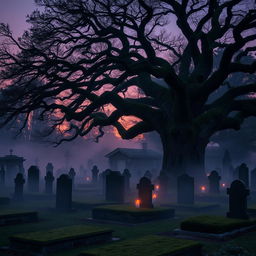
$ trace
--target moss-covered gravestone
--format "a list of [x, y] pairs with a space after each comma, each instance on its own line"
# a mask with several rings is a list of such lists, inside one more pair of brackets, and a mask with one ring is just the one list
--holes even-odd
[[106, 176], [106, 192], [105, 197], [106, 201], [117, 202], [122, 203], [124, 202], [125, 184], [124, 176], [119, 172], [114, 171], [110, 171]]
[[91, 171], [92, 173], [92, 184], [96, 185], [98, 181], [98, 177], [99, 171], [98, 167], [95, 165], [94, 165]]
[[227, 190], [227, 194], [229, 195], [229, 212], [227, 213], [227, 217], [232, 218], [243, 219], [247, 219], [249, 218], [247, 212], [247, 197], [250, 193], [250, 191], [248, 190], [243, 182], [239, 180], [235, 180]]
[[130, 190], [130, 182], [131, 174], [129, 170], [128, 169], [124, 169], [123, 173], [125, 185], [125, 191], [127, 194]]
[[74, 189], [75, 179], [76, 173], [74, 169], [75, 168], [71, 168], [68, 174], [69, 174], [69, 176], [72, 180], [72, 186]]
[[5, 171], [4, 166], [1, 166], [0, 173], [0, 186], [4, 186], [5, 184]]
[[238, 173], [238, 179], [243, 181], [246, 187], [248, 188], [249, 186], [249, 169], [245, 163], [243, 163], [239, 166]]
[[256, 168], [251, 171], [250, 188], [251, 190], [256, 191]]
[[183, 174], [177, 178], [177, 203], [180, 204], [194, 204], [194, 178], [186, 174]]
[[138, 194], [140, 204], [140, 208], [153, 208], [152, 197], [152, 191], [154, 190], [154, 186], [151, 182], [150, 179], [146, 178], [147, 177], [142, 177], [140, 180], [139, 184], [137, 184]]
[[28, 179], [27, 178], [28, 185], [27, 183], [28, 187], [28, 191], [33, 193], [35, 192], [39, 192], [39, 182], [40, 172], [38, 167], [36, 166], [31, 166], [28, 170], [28, 177], [27, 175]]
[[71, 211], [72, 209], [72, 179], [70, 179], [69, 175], [65, 174], [63, 174], [57, 179], [56, 198], [56, 209], [62, 211]]
[[45, 193], [48, 194], [52, 194], [53, 192], [53, 183], [55, 178], [54, 177], [52, 172], [50, 171], [48, 171], [45, 177]]
[[209, 193], [212, 194], [216, 194], [220, 193], [220, 183], [221, 177], [218, 173], [217, 171], [213, 170], [208, 177], [209, 185]]
[[22, 173], [18, 173], [16, 176], [16, 178], [14, 180], [15, 184], [14, 199], [18, 201], [23, 200], [23, 189], [25, 181], [24, 177], [23, 179], [23, 175]]

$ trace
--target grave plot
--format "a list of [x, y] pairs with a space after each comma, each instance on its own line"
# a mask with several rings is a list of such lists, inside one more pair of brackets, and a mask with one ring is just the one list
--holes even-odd
[[36, 212], [15, 211], [12, 210], [8, 210], [4, 211], [0, 211], [0, 226], [7, 225], [17, 224], [21, 223], [34, 222], [38, 221], [38, 213]]
[[245, 220], [232, 218], [228, 218], [223, 216], [211, 216], [206, 215], [202, 216], [198, 216], [189, 218], [180, 223], [180, 229], [177, 229], [173, 232], [177, 235], [196, 237], [207, 238], [212, 239], [223, 240], [228, 239], [253, 229], [256, 229], [256, 220]]
[[149, 221], [164, 219], [172, 218], [175, 214], [175, 210], [170, 208], [159, 207], [155, 208], [137, 208], [133, 206], [121, 205], [106, 205], [108, 206], [103, 206], [97, 207], [92, 210], [92, 218], [96, 220], [103, 220], [120, 222], [127, 223], [141, 223]]
[[44, 255], [48, 255], [50, 253], [67, 249], [75, 248], [79, 246], [91, 245], [91, 244], [107, 242], [112, 240], [112, 230], [100, 227], [80, 225], [81, 226], [72, 226], [49, 230], [43, 231], [20, 234], [15, 235], [10, 237], [10, 250], [17, 250], [22, 252], [35, 253]]
[[113, 243], [109, 245], [100, 248], [87, 251], [80, 254], [80, 256], [148, 256], [146, 255], [155, 256], [201, 256], [201, 244], [193, 241], [173, 238], [161, 236], [152, 235], [139, 238]]

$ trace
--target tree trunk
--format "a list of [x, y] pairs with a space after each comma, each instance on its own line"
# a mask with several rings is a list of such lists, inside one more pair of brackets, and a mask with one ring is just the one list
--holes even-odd
[[208, 142], [208, 138], [200, 138], [199, 136], [195, 136], [195, 134], [187, 129], [182, 129], [178, 128], [175, 133], [172, 129], [172, 132], [160, 134], [162, 142], [163, 148], [163, 155], [162, 170], [169, 174], [170, 179], [174, 181], [170, 184], [176, 184], [176, 178], [180, 175], [186, 173], [194, 177], [197, 186], [204, 185], [206, 181], [205, 166], [204, 167], [205, 159], [205, 150]]

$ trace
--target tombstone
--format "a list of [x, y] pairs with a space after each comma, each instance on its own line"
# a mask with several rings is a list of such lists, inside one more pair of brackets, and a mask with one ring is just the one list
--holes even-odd
[[53, 164], [49, 162], [46, 166], [46, 176], [48, 172], [51, 172], [53, 175], [53, 171], [54, 167]]
[[144, 177], [148, 178], [150, 181], [152, 178], [152, 173], [148, 170], [147, 170], [144, 175]]
[[28, 170], [28, 174], [27, 178], [28, 184], [28, 191], [33, 193], [35, 192], [39, 192], [39, 174], [40, 172], [37, 166], [31, 166]]
[[227, 194], [229, 195], [229, 212], [227, 213], [227, 217], [230, 218], [247, 219], [249, 218], [247, 212], [247, 197], [250, 193], [250, 192], [246, 187], [244, 183], [240, 180], [235, 180], [227, 190]]
[[56, 209], [62, 211], [71, 211], [72, 209], [72, 179], [67, 174], [63, 174], [57, 179], [56, 196]]
[[125, 168], [122, 175], [124, 176], [125, 186], [125, 191], [127, 194], [130, 190], [130, 181], [131, 175], [130, 171], [126, 168], [126, 170]]
[[5, 170], [3, 166], [1, 166], [0, 173], [0, 185], [1, 187], [5, 185]]
[[102, 191], [105, 196], [106, 192], [106, 177], [111, 171], [110, 169], [106, 169], [106, 170], [102, 172], [99, 176], [100, 184], [102, 187]]
[[74, 168], [71, 168], [68, 174], [69, 176], [72, 180], [72, 186], [74, 190], [75, 178], [76, 173], [74, 169]]
[[98, 176], [99, 170], [97, 166], [95, 165], [94, 165], [91, 171], [92, 173], [92, 184], [95, 184], [96, 185], [98, 181]]
[[250, 188], [251, 190], [256, 191], [256, 168], [251, 171]]
[[138, 193], [138, 197], [140, 201], [140, 208], [153, 208], [152, 199], [152, 191], [154, 190], [154, 186], [151, 182], [147, 177], [142, 177], [137, 185]]
[[23, 175], [22, 173], [18, 173], [16, 176], [16, 178], [14, 180], [15, 184], [14, 199], [19, 201], [22, 200], [23, 200], [23, 189], [25, 181], [24, 177], [23, 179]]
[[243, 181], [246, 187], [248, 188], [249, 186], [249, 169], [245, 163], [242, 163], [239, 167], [238, 172], [239, 170], [238, 175], [239, 180]]
[[209, 193], [212, 194], [216, 194], [220, 193], [220, 182], [221, 176], [219, 176], [218, 172], [214, 170], [215, 171], [212, 171], [208, 177], [209, 185]]
[[105, 187], [106, 192], [105, 197], [106, 201], [109, 201], [122, 203], [124, 202], [125, 190], [125, 178], [121, 174], [119, 171], [109, 171], [107, 175], [106, 176], [106, 189]]
[[169, 178], [166, 172], [165, 171], [161, 171], [159, 177], [158, 175], [159, 191], [159, 198], [162, 199], [167, 198], [168, 194], [169, 186]]
[[50, 171], [48, 171], [45, 177], [45, 193], [48, 194], [52, 194], [53, 192], [53, 185], [54, 177], [52, 172]]
[[187, 174], [183, 174], [177, 178], [177, 203], [180, 204], [194, 204], [194, 178], [190, 176]]

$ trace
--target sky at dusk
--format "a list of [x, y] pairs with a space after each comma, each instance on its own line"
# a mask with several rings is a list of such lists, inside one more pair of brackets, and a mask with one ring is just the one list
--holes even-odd
[[26, 18], [27, 14], [29, 14], [34, 10], [37, 8], [34, 2], [34, 0], [0, 0], [0, 22], [4, 23], [8, 23], [15, 36], [21, 36], [23, 32], [28, 26], [28, 24], [26, 24]]

